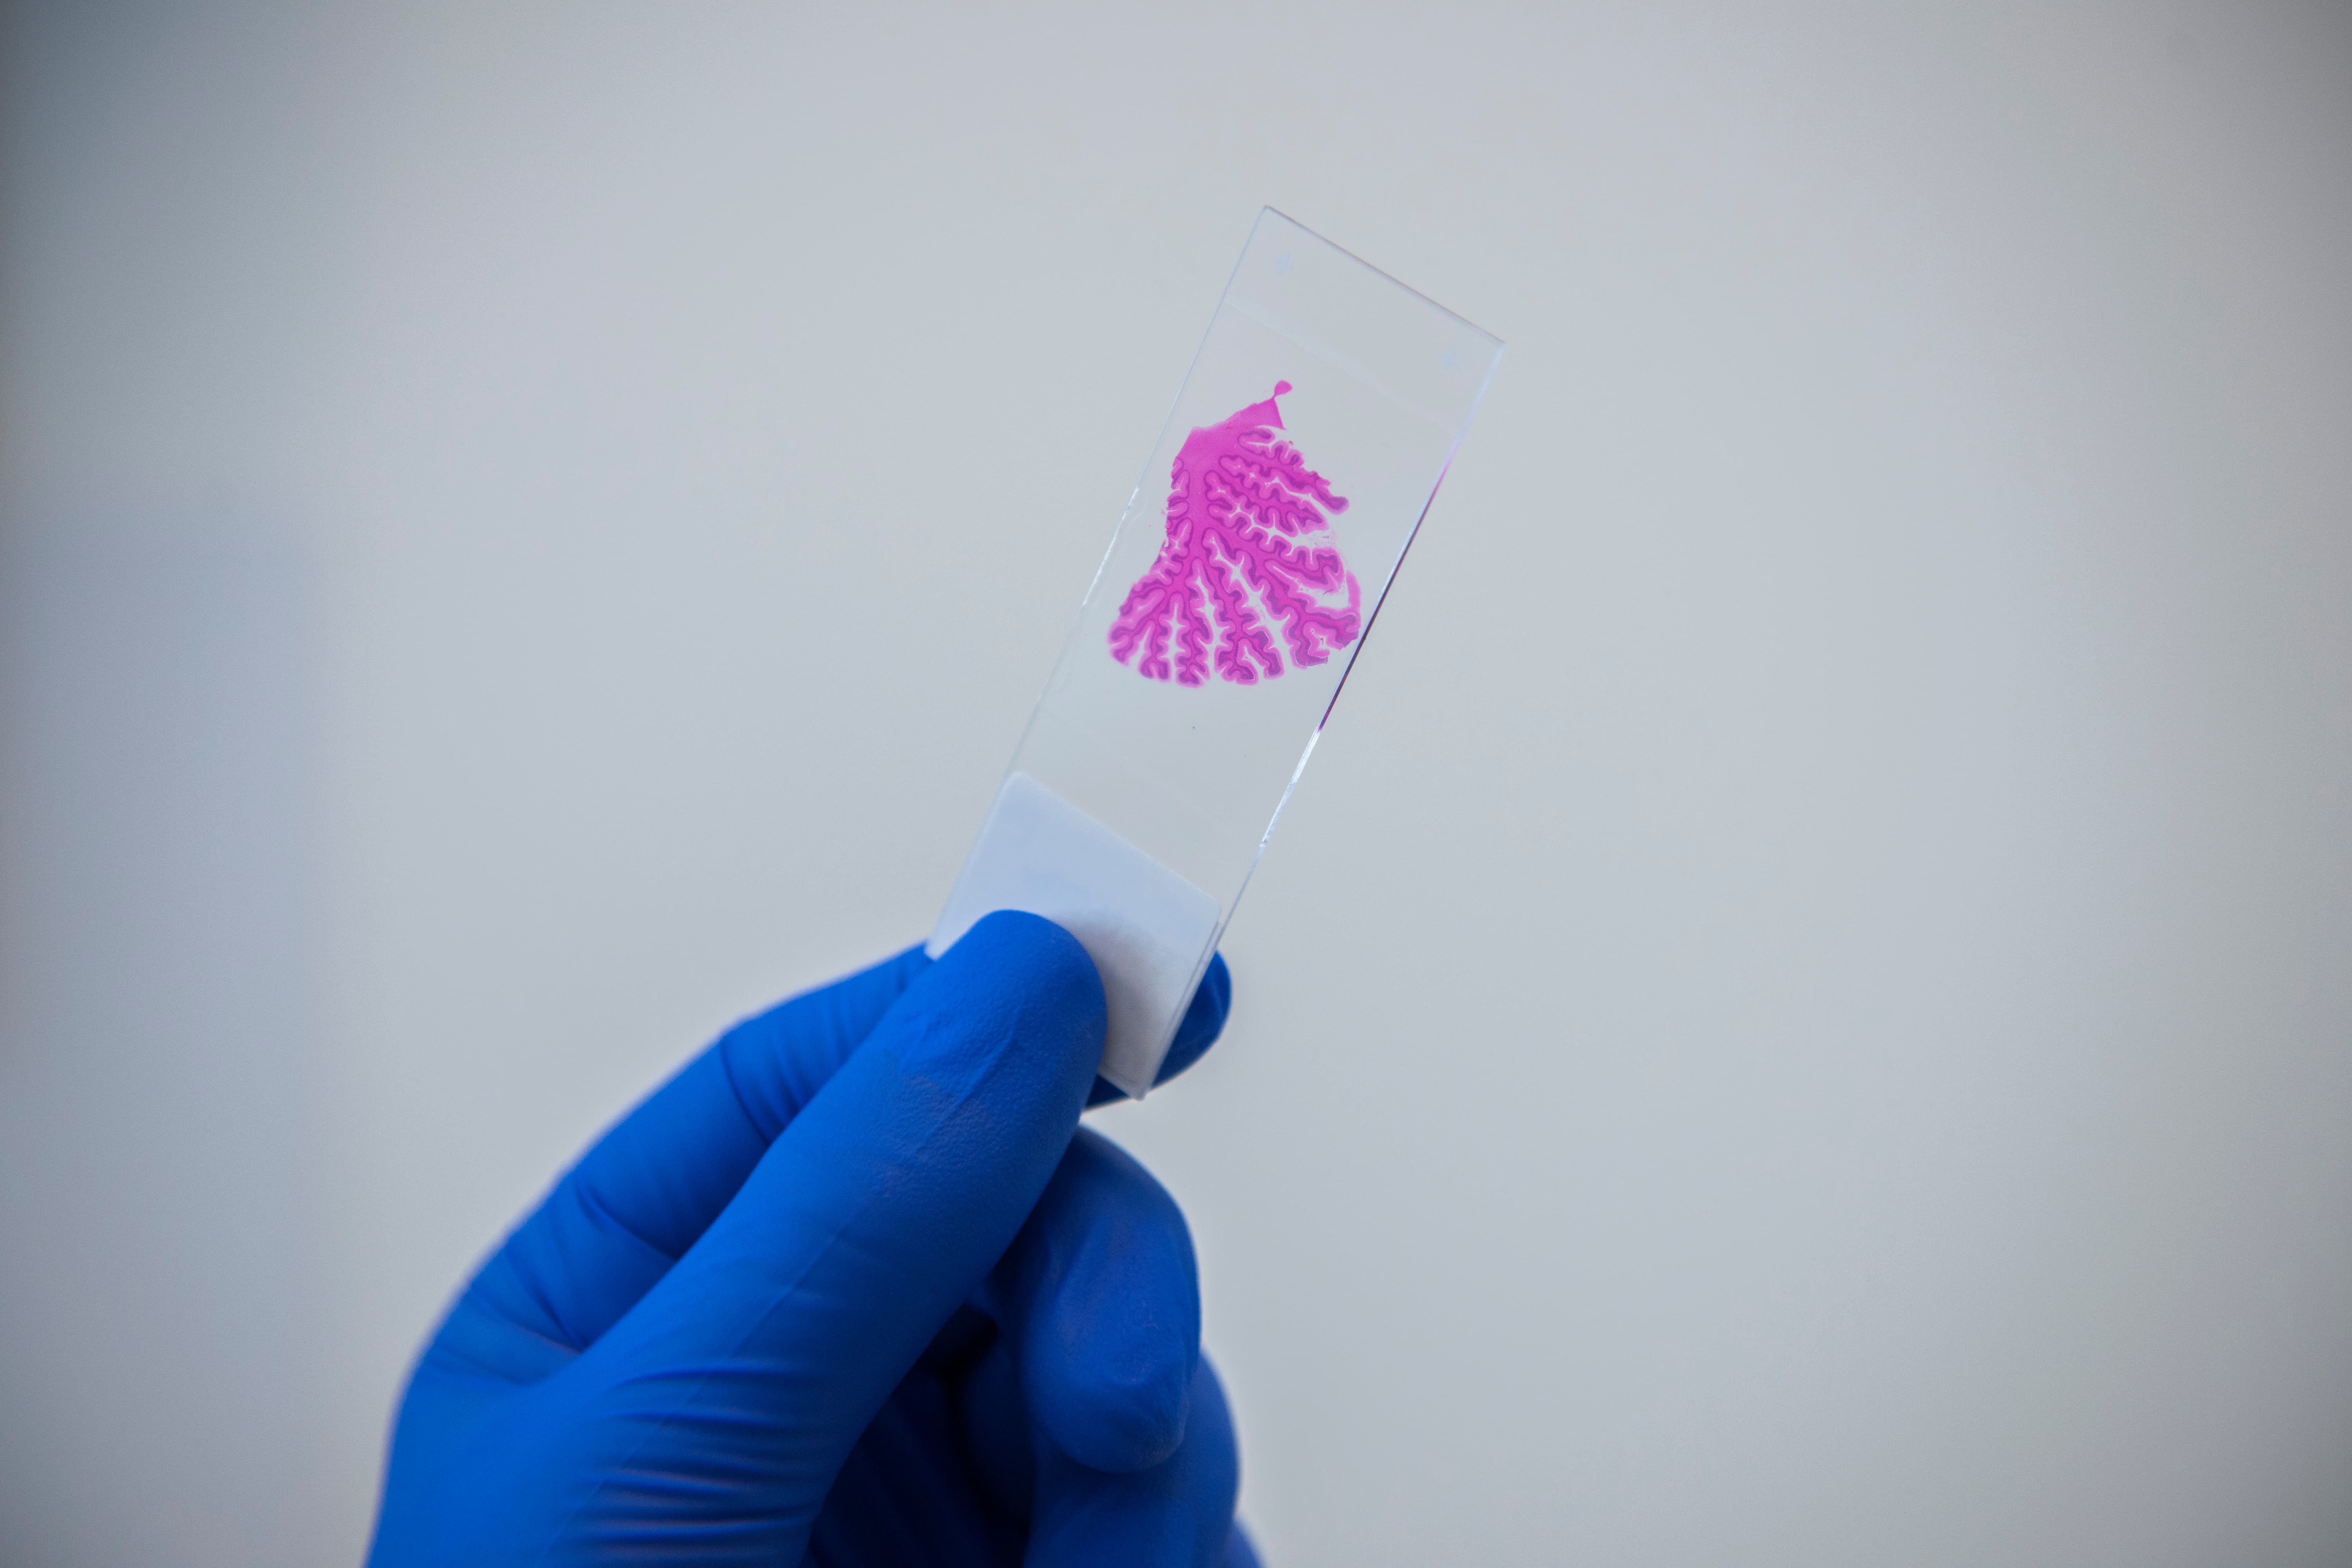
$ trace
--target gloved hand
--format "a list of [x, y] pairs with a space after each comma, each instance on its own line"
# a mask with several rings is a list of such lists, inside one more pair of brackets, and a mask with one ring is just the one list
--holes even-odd
[[[1093, 1077], [1106, 1026], [1099, 977], [1075, 938], [1034, 915], [990, 915], [934, 964], [917, 948], [738, 1026], [603, 1136], [471, 1281], [421, 1356], [397, 1414], [372, 1568], [520, 1563], [925, 1564], [1255, 1564], [1233, 1516], [1238, 1472], [1233, 1427], [1215, 1375], [1201, 1354], [1194, 1256], [1181, 1213], [1153, 1178], [1111, 1143], [1076, 1126], [1084, 1104], [1117, 1094]], [[1162, 1079], [1195, 1059], [1223, 1027], [1230, 985], [1219, 959], [1195, 997]]]

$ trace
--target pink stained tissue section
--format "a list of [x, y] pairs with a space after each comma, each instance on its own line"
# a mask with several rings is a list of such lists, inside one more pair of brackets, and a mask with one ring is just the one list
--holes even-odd
[[1246, 685], [1284, 673], [1286, 647], [1292, 663], [1312, 667], [1357, 639], [1361, 628], [1360, 587], [1332, 540], [1328, 519], [1349, 506], [1284, 437], [1277, 399], [1292, 386], [1278, 381], [1272, 395], [1220, 423], [1191, 431], [1172, 467], [1164, 542], [1151, 568], [1130, 587], [1108, 636], [1113, 656], [1148, 678], [1199, 687], [1212, 667], [1226, 681]]

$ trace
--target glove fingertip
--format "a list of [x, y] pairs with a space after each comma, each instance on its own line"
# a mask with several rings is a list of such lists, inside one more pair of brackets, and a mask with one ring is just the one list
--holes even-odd
[[1168, 1355], [1140, 1357], [1130, 1368], [1112, 1369], [1097, 1363], [1083, 1382], [1051, 1375], [1029, 1379], [1028, 1395], [1034, 1415], [1058, 1449], [1088, 1468], [1114, 1475], [1145, 1470], [1166, 1461], [1181, 1447], [1189, 1415], [1191, 1374]]

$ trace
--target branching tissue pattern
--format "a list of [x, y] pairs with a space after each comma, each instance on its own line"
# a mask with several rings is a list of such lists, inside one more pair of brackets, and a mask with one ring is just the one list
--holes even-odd
[[[1245, 685], [1283, 674], [1286, 663], [1265, 620], [1275, 621], [1294, 663], [1318, 666], [1360, 636], [1360, 586], [1331, 541], [1328, 518], [1349, 506], [1278, 433], [1283, 426], [1276, 399], [1293, 389], [1285, 380], [1268, 399], [1244, 408], [1219, 425], [1192, 430], [1172, 466], [1164, 542], [1151, 568], [1130, 588], [1108, 635], [1113, 657], [1149, 678], [1198, 687], [1213, 663], [1222, 679]], [[1345, 591], [1345, 608], [1324, 601]]]

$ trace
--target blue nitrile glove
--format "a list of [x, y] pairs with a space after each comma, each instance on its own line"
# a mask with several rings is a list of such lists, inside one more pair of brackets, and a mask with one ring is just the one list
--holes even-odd
[[[1097, 973], [1075, 938], [1034, 915], [990, 915], [934, 964], [916, 949], [736, 1026], [603, 1137], [474, 1278], [421, 1356], [399, 1409], [370, 1563], [378, 1568], [549, 1563], [917, 1564], [1255, 1564], [1232, 1515], [1238, 1477], [1234, 1431], [1216, 1377], [1198, 1351], [1199, 1305], [1191, 1239], [1173, 1201], [1131, 1158], [1076, 1123], [1087, 1100], [1117, 1097], [1093, 1077], [1106, 1026]], [[1220, 959], [1194, 998], [1162, 1079], [1198, 1058], [1223, 1026], [1230, 986]]]

